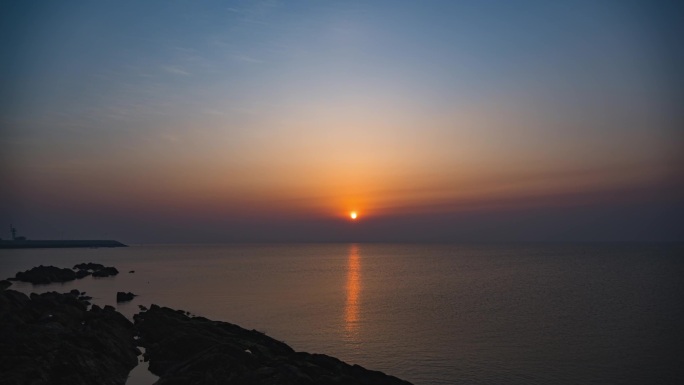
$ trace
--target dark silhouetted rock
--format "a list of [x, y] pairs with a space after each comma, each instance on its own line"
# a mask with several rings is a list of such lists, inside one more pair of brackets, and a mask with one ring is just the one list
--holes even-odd
[[87, 270], [96, 271], [105, 268], [105, 266], [101, 264], [89, 262], [90, 263], [82, 263], [78, 264], [73, 267], [74, 269], [83, 270]]
[[132, 300], [136, 295], [132, 293], [128, 292], [117, 292], [117, 296], [116, 298], [117, 302], [127, 302]]
[[0, 291], [0, 383], [9, 385], [30, 384], [59, 384], [82, 385], [90, 384], [121, 385], [125, 384], [129, 371], [137, 365], [137, 350], [134, 339], [135, 331], [133, 324], [118, 312], [93, 306], [89, 312], [85, 303], [77, 299], [72, 293], [62, 294], [55, 293], [33, 294], [29, 297], [13, 290]]
[[34, 284], [47, 284], [55, 282], [64, 282], [71, 281], [76, 279], [76, 275], [74, 271], [70, 269], [54, 267], [55, 266], [44, 266], [40, 265], [24, 272], [18, 272], [15, 277], [17, 280]]
[[[47, 284], [55, 282], [64, 282], [83, 278], [91, 274], [97, 277], [107, 277], [115, 275], [119, 273], [117, 269], [113, 267], [104, 267], [103, 265], [94, 263], [82, 263], [74, 266], [75, 272], [72, 269], [60, 268], [52, 266], [38, 266], [24, 272], [20, 272], [16, 274], [15, 279], [26, 282], [30, 282], [34, 284]], [[92, 274], [91, 270], [95, 271]]]
[[270, 384], [293, 385], [297, 384], [406, 385], [410, 383], [380, 372], [368, 370], [356, 365], [350, 365], [326, 355], [297, 352], [284, 343], [273, 339], [259, 332], [247, 330], [229, 323], [212, 321], [201, 317], [190, 318], [182, 311], [152, 305], [150, 309], [133, 316], [140, 336], [139, 344], [146, 348], [145, 358], [150, 362], [149, 370], [161, 377], [156, 385], [187, 384]]
[[[0, 290], [0, 385], [93, 384], [124, 385], [130, 370], [137, 365], [138, 345], [146, 348], [144, 359], [150, 362], [149, 370], [161, 377], [155, 385], [208, 384], [294, 385], [321, 384], [380, 385], [405, 385], [409, 383], [383, 373], [348, 364], [326, 355], [297, 352], [284, 343], [253, 330], [247, 330], [229, 323], [213, 321], [199, 317], [189, 317], [189, 312], [160, 307], [155, 305], [134, 316], [135, 326], [113, 307], [92, 305], [89, 311], [85, 293], [75, 289], [65, 294], [51, 293], [25, 295], [13, 290]], [[68, 270], [75, 277], [74, 270], [40, 266], [17, 275], [17, 279], [34, 278], [42, 283], [45, 276], [48, 284]], [[129, 301], [136, 295], [126, 292], [117, 292], [117, 302]], [[105, 271], [107, 275], [119, 273], [114, 267], [105, 267], [95, 272]]]
[[80, 270], [76, 271], [76, 278], [79, 279], [83, 278], [91, 274], [92, 273], [87, 270]]
[[135, 273], [135, 270], [130, 270], [129, 273]]
[[93, 278], [94, 277], [107, 277], [116, 275], [120, 272], [114, 267], [105, 267], [103, 268], [98, 270], [92, 273]]
[[89, 262], [90, 263], [82, 263], [75, 265], [73, 269], [77, 270], [77, 278], [82, 278], [88, 275], [91, 275], [95, 277], [107, 277], [116, 275], [120, 272], [114, 267], [106, 267], [101, 264]]
[[4, 290], [11, 286], [12, 284], [12, 282], [7, 280], [0, 280], [0, 290]]

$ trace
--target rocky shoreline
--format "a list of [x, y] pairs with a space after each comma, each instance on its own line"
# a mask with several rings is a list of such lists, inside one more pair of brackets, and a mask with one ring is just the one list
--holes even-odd
[[410, 383], [377, 371], [369, 370], [357, 365], [350, 365], [327, 355], [296, 352], [289, 346], [255, 330], [248, 330], [233, 324], [190, 316], [187, 312], [153, 305], [133, 316], [134, 323], [110, 306], [89, 305], [88, 298], [76, 290], [62, 294], [54, 292], [27, 295], [13, 290], [1, 289], [0, 294], [0, 371], [3, 375], [2, 384], [91, 384], [124, 385], [129, 372], [137, 365], [141, 347], [145, 348], [144, 359], [149, 362], [150, 371], [160, 377], [156, 385], [203, 384], [308, 384], [405, 385]]

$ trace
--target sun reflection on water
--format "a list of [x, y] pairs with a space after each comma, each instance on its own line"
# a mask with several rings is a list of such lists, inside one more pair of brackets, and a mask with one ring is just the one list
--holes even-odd
[[359, 248], [357, 244], [353, 244], [350, 248], [348, 260], [346, 288], [345, 321], [345, 329], [347, 333], [347, 337], [355, 340], [358, 333], [359, 325], [360, 294], [361, 288], [361, 266]]

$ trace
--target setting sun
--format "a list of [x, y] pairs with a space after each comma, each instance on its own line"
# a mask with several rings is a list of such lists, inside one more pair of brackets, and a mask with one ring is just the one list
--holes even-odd
[[354, 219], [354, 221], [357, 217], [357, 213], [355, 212], [351, 212], [350, 215], [351, 219]]

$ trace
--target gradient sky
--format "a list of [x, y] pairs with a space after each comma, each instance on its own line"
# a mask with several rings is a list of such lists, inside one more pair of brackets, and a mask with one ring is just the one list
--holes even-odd
[[[115, 238], [125, 242], [347, 241], [684, 241], [683, 135], [681, 127], [682, 7], [670, 1], [310, 1], [2, 1], [0, 12], [3, 58], [0, 62], [0, 219], [3, 230], [12, 222], [29, 238]], [[351, 210], [359, 212], [359, 221], [347, 220]]]

